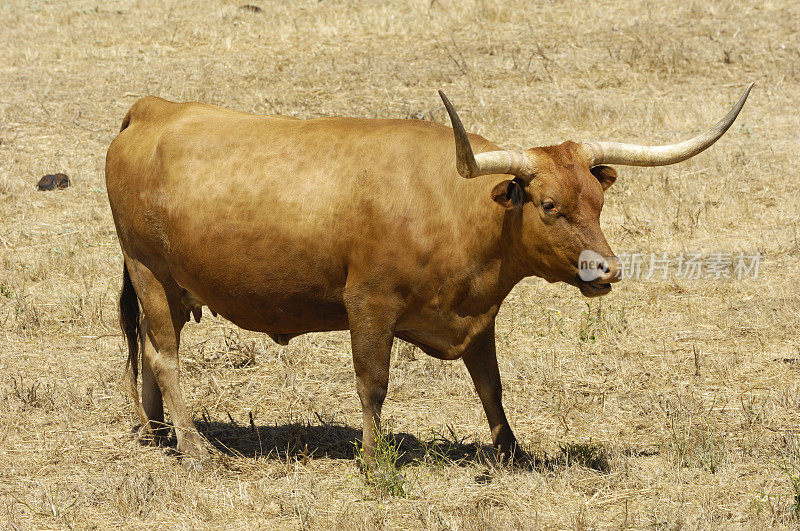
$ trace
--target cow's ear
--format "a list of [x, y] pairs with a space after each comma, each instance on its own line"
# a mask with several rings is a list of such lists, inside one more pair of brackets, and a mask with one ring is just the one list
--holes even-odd
[[591, 173], [595, 176], [600, 183], [604, 191], [608, 189], [617, 179], [618, 175], [615, 169], [609, 166], [599, 165], [600, 166], [595, 166], [590, 169]]
[[507, 209], [511, 209], [522, 206], [524, 199], [524, 192], [520, 184], [515, 180], [504, 180], [495, 186], [492, 191], [492, 199], [497, 203]]

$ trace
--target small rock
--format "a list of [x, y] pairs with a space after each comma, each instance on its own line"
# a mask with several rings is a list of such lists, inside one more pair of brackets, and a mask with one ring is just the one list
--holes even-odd
[[241, 10], [248, 11], [252, 13], [259, 13], [264, 12], [262, 8], [258, 6], [250, 4], [246, 4], [241, 6], [240, 7]]
[[53, 190], [56, 188], [63, 189], [70, 186], [70, 181], [68, 176], [63, 173], [59, 173], [55, 174], [49, 174], [44, 176], [38, 181], [37, 188], [40, 191], [48, 191]]

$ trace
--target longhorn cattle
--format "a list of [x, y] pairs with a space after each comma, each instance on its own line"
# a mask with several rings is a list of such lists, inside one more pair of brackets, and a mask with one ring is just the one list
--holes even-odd
[[[452, 105], [440, 92], [453, 127], [417, 120], [323, 118], [306, 120], [252, 115], [201, 103], [173, 103], [153, 96], [140, 99], [130, 109], [105, 158], [107, 190], [124, 261], [119, 317], [129, 347], [127, 383], [144, 432], [157, 437], [164, 434], [164, 404], [170, 411], [180, 453], [203, 457], [209, 448], [192, 421], [179, 386], [178, 343], [183, 325], [205, 305], [241, 328], [267, 333], [280, 344], [307, 332], [350, 330], [357, 389], [363, 412], [363, 452], [371, 460], [389, 375], [390, 349], [398, 337], [441, 359], [463, 359], [484, 407], [495, 448], [509, 456], [517, 444], [504, 412], [495, 346], [495, 317], [506, 295], [522, 279], [531, 275], [575, 285], [586, 297], [607, 294], [618, 277], [619, 265], [599, 226], [605, 192], [618, 177], [611, 164], [651, 166], [672, 164], [694, 156], [713, 144], [732, 125], [752, 87], [752, 83], [728, 115], [709, 131], [683, 143], [666, 146], [642, 146], [611, 142], [565, 143], [519, 151], [502, 150], [482, 136], [467, 134]], [[584, 249], [606, 257], [593, 263], [588, 281], [577, 260]], [[142, 399], [137, 390], [139, 351], [142, 356]]]

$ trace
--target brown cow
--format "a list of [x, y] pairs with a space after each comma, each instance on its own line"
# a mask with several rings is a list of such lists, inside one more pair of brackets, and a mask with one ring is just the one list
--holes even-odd
[[[533, 275], [574, 285], [587, 297], [608, 293], [620, 267], [598, 224], [605, 191], [618, 176], [607, 164], [664, 165], [682, 161], [708, 148], [730, 127], [747, 98], [751, 84], [732, 111], [707, 133], [677, 145], [653, 147], [604, 142], [581, 144], [571, 142], [519, 152], [502, 150], [481, 136], [467, 135], [452, 106], [442, 94], [454, 128], [424, 121], [333, 118], [306, 120], [247, 114], [200, 103], [177, 104], [150, 96], [134, 103], [105, 159], [107, 190], [124, 258], [120, 319], [129, 344], [129, 385], [145, 433], [162, 434], [165, 403], [170, 411], [181, 453], [202, 456], [209, 450], [187, 410], [179, 385], [178, 348], [181, 328], [204, 305], [242, 328], [267, 333], [280, 344], [307, 332], [350, 329], [357, 388], [363, 411], [363, 449], [368, 459], [374, 454], [375, 436], [388, 383], [390, 350], [396, 336], [440, 359], [463, 358], [486, 412], [494, 445], [507, 456], [515, 451], [516, 441], [503, 410], [495, 346], [495, 317], [506, 295], [521, 279]], [[578, 271], [578, 257], [585, 249], [608, 258], [596, 262], [589, 281]], [[142, 351], [142, 401], [137, 392], [138, 346]]]

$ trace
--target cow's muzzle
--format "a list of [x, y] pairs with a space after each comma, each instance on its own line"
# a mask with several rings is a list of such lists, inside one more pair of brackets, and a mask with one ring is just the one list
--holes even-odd
[[619, 260], [616, 256], [605, 257], [591, 250], [585, 250], [580, 254], [578, 265], [578, 286], [584, 296], [591, 297], [604, 295], [611, 291], [611, 284], [621, 279], [621, 264]]

